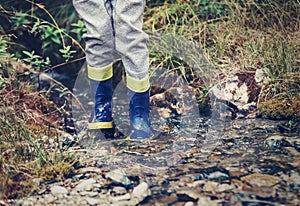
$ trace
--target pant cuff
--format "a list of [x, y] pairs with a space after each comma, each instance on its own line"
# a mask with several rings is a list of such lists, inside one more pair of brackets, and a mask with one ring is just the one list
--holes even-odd
[[88, 78], [93, 79], [91, 80], [102, 81], [107, 80], [111, 78], [112, 78], [113, 74], [113, 64], [109, 64], [108, 66], [100, 68], [97, 68], [89, 66], [87, 67], [88, 71]]
[[150, 83], [149, 76], [148, 74], [144, 79], [140, 80], [137, 80], [132, 77], [131, 78], [128, 74], [126, 77], [127, 87], [133, 91], [135, 92], [139, 92], [139, 93], [147, 91], [150, 87]]

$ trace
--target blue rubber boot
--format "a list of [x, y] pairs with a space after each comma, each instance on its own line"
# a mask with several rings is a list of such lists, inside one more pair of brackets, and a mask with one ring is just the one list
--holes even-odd
[[80, 144], [84, 146], [92, 146], [96, 142], [100, 140], [110, 139], [115, 138], [121, 136], [118, 132], [113, 123], [112, 112], [112, 95], [113, 91], [112, 82], [112, 78], [107, 80], [101, 81], [90, 80], [90, 85], [93, 98], [94, 102], [94, 107], [89, 121], [88, 128], [88, 136], [82, 140]]
[[149, 138], [151, 135], [151, 131], [149, 119], [150, 96], [150, 91], [148, 90], [145, 92], [140, 92], [142, 93], [135, 92], [129, 89], [128, 91], [128, 95], [130, 99], [130, 116], [131, 132], [128, 137], [132, 140], [140, 140]]
[[113, 127], [112, 120], [112, 95], [113, 91], [112, 84], [112, 78], [110, 78], [110, 79], [102, 81], [100, 81], [90, 80], [90, 85], [92, 94], [94, 101], [94, 107], [88, 128], [92, 130], [95, 129], [108, 129]]

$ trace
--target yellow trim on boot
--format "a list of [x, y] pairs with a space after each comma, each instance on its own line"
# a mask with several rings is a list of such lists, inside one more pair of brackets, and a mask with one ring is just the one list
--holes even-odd
[[128, 88], [135, 92], [143, 92], [147, 91], [150, 87], [150, 82], [149, 75], [145, 76], [147, 77], [141, 80], [137, 80], [133, 78], [128, 75], [126, 76], [127, 86]]
[[113, 123], [111, 122], [91, 122], [93, 123], [88, 123], [88, 129], [92, 130], [99, 129], [108, 129], [113, 128]]
[[88, 72], [88, 77], [93, 80], [100, 81], [102, 81], [110, 79], [113, 75], [113, 64], [111, 64], [107, 66], [102, 68], [97, 68], [89, 66], [87, 66]]

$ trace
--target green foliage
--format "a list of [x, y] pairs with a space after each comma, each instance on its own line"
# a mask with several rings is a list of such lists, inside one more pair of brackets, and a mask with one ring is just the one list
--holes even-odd
[[82, 37], [84, 33], [86, 33], [87, 30], [86, 29], [84, 23], [80, 18], [77, 22], [71, 24], [72, 28], [70, 31], [72, 33], [76, 35], [76, 39], [80, 42], [84, 42], [83, 41]]
[[[288, 73], [300, 71], [299, 64], [299, 49], [300, 43], [299, 39], [300, 17], [300, 5], [298, 1], [294, 0], [290, 1], [278, 0], [274, 1], [260, 0], [218, 0], [213, 1], [201, 0], [192, 0], [186, 1], [174, 0], [172, 1], [150, 1], [146, 10], [145, 29], [154, 33], [160, 33], [164, 32], [176, 35], [180, 35], [196, 43], [199, 49], [203, 49], [210, 60], [221, 73], [227, 73], [234, 68], [238, 68], [244, 70], [263, 67], [268, 73], [271, 79], [281, 79]], [[162, 56], [154, 59], [165, 59], [161, 54], [156, 54]]]
[[[83, 44], [82, 35], [85, 31], [84, 23], [79, 18], [72, 6], [71, 2], [69, 2], [63, 6], [57, 1], [51, 3], [47, 9], [48, 2], [38, 3], [24, 0], [19, 3], [21, 4], [10, 4], [10, 2], [4, 0], [3, 7], [0, 7], [0, 12], [5, 18], [0, 23], [3, 27], [6, 34], [16, 37], [13, 44], [10, 45], [9, 49], [16, 57], [25, 61], [38, 70], [42, 68], [49, 68], [50, 64], [55, 65], [60, 64], [61, 66], [66, 65], [70, 67], [79, 67], [75, 64], [69, 64], [69, 62], [83, 56], [84, 52], [81, 44]], [[60, 9], [54, 11], [54, 16], [50, 13], [55, 7]], [[64, 16], [68, 13], [68, 17]], [[30, 59], [34, 62], [29, 62]]]
[[[38, 186], [31, 180], [34, 178], [41, 178], [45, 181], [60, 179], [71, 174], [74, 170], [77, 164], [77, 159], [73, 156], [66, 153], [66, 148], [61, 146], [61, 134], [59, 134], [56, 125], [60, 123], [57, 114], [63, 108], [59, 108], [47, 99], [44, 95], [32, 89], [32, 85], [28, 83], [19, 81], [15, 71], [8, 62], [0, 69], [0, 83], [2, 79], [6, 83], [1, 85], [0, 90], [0, 151], [1, 155], [0, 160], [0, 184], [1, 198], [17, 198], [26, 195], [34, 190]], [[32, 57], [34, 57], [34, 53], [29, 53]], [[46, 116], [48, 120], [41, 118]]]
[[23, 53], [28, 57], [24, 57], [23, 60], [25, 62], [32, 66], [32, 67], [38, 69], [36, 70], [41, 70], [41, 68], [49, 68], [50, 64], [51, 64], [50, 59], [49, 57], [46, 57], [46, 59], [44, 59], [39, 55], [35, 54], [35, 51], [30, 52], [26, 51], [23, 51]]
[[9, 45], [10, 39], [6, 36], [0, 36], [0, 58], [12, 58], [12, 56], [7, 50], [7, 49]]
[[62, 49], [59, 49], [59, 51], [62, 55], [62, 57], [64, 57], [66, 62], [68, 62], [71, 58], [75, 57], [72, 55], [77, 52], [75, 50], [71, 50], [71, 46], [67, 46]]

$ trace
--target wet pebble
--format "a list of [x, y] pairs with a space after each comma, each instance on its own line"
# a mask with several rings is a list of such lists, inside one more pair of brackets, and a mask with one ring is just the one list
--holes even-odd
[[131, 193], [132, 198], [137, 200], [139, 202], [143, 201], [147, 196], [151, 195], [151, 190], [150, 192], [149, 185], [145, 182], [141, 182], [139, 185], [134, 188], [132, 194]]
[[229, 177], [229, 175], [219, 171], [218, 171], [208, 174], [207, 178], [211, 180], [217, 179], [218, 180], [228, 179]]
[[128, 200], [132, 199], [131, 198], [131, 197], [129, 193], [126, 194], [118, 196], [110, 197], [111, 202], [118, 202]]
[[96, 183], [96, 180], [92, 179], [86, 179], [88, 180], [84, 180], [79, 183], [75, 188], [75, 190], [80, 191], [91, 191], [93, 188], [93, 184]]
[[106, 174], [106, 178], [107, 178], [117, 183], [120, 183], [126, 186], [131, 184], [131, 182], [128, 178], [126, 174], [123, 170], [119, 169], [116, 169], [111, 171]]
[[79, 193], [81, 194], [79, 195], [84, 196], [94, 197], [98, 196], [98, 192], [91, 192], [87, 191], [83, 191]]
[[68, 190], [65, 188], [61, 186], [59, 186], [55, 185], [51, 187], [50, 190], [51, 194], [56, 195], [63, 195], [68, 193]]

